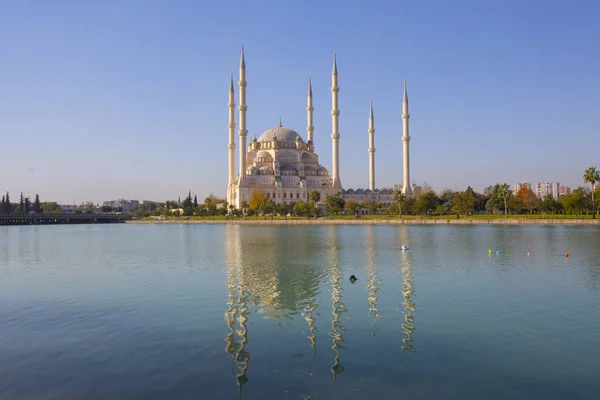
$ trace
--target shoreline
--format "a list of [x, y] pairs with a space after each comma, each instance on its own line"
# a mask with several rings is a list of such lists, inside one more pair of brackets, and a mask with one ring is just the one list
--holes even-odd
[[193, 219], [187, 220], [130, 220], [124, 222], [128, 224], [233, 224], [256, 225], [600, 225], [600, 219], [554, 219], [550, 218], [546, 219], [481, 219], [471, 218], [459, 219], [434, 218], [430, 219], [328, 219], [288, 219], [258, 219], [246, 220], [242, 219], [228, 220]]

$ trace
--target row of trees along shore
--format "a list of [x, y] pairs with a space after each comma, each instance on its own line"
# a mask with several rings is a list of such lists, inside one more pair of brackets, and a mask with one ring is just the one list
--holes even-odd
[[[33, 202], [29, 196], [24, 196], [22, 192], [20, 195], [19, 202], [12, 203], [10, 193], [6, 192], [1, 198], [0, 203], [0, 215], [21, 215], [33, 213], [38, 214], [59, 214], [63, 212], [57, 202], [41, 202], [38, 194], [35, 194]], [[75, 207], [75, 213], [81, 213], [86, 212], [90, 213], [94, 211], [95, 207], [92, 202], [85, 202], [80, 205]]]
[[507, 218], [511, 215], [525, 214], [545, 216], [566, 214], [578, 216], [591, 214], [594, 218], [600, 205], [600, 187], [595, 187], [600, 181], [600, 175], [596, 167], [589, 167], [583, 175], [584, 182], [591, 184], [591, 188], [581, 186], [556, 200], [551, 194], [539, 199], [530, 188], [524, 187], [514, 194], [507, 183], [487, 186], [481, 194], [468, 187], [464, 192], [447, 189], [437, 193], [428, 185], [424, 185], [424, 192], [414, 197], [406, 197], [399, 188], [394, 192], [394, 203], [386, 207], [382, 204], [368, 200], [359, 201], [352, 198], [344, 199], [340, 196], [327, 196], [323, 200], [317, 191], [310, 191], [308, 201], [299, 201], [286, 204], [277, 204], [269, 198], [264, 190], [259, 188], [253, 190], [248, 201], [243, 201], [238, 209], [211, 194], [202, 204], [198, 204], [196, 196], [192, 198], [191, 191], [183, 201], [168, 201], [164, 208], [153, 211], [139, 209], [137, 216], [163, 215], [166, 217], [173, 216], [173, 210], [181, 210], [181, 215], [186, 216], [265, 216], [270, 215], [306, 217], [311, 216], [315, 217], [322, 216], [322, 209], [319, 204], [326, 204], [327, 215], [355, 214], [363, 213], [396, 216], [411, 215], [447, 216], [452, 214], [458, 218], [462, 215], [493, 214], [503, 215]]

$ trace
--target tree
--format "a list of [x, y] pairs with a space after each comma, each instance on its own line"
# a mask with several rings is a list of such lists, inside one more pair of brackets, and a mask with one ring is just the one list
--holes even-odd
[[313, 201], [315, 204], [319, 202], [321, 198], [321, 193], [314, 189], [310, 191], [309, 196], [309, 200]]
[[18, 212], [22, 214], [23, 212], [24, 214], [24, 197], [22, 191], [20, 195], [20, 200], [19, 205]]
[[574, 189], [572, 193], [561, 198], [560, 202], [564, 208], [567, 213], [582, 214], [586, 207], [587, 199], [587, 194], [585, 188], [581, 187]]
[[11, 214], [12, 212], [12, 206], [10, 200], [10, 195], [8, 191], [7, 191], [5, 196], [4, 197], [4, 206], [2, 210], [0, 210], [0, 213], [7, 215]]
[[361, 207], [361, 204], [354, 198], [347, 198], [345, 202], [344, 208], [353, 214], [357, 214]]
[[558, 211], [558, 205], [552, 194], [548, 193], [539, 203], [540, 211], [544, 213], [545, 214], [553, 213], [557, 211]]
[[402, 218], [402, 204], [406, 199], [406, 197], [403, 192], [402, 189], [399, 188], [395, 190], [394, 195], [394, 201], [398, 204], [399, 212], [399, 218]]
[[248, 201], [250, 209], [256, 210], [260, 209], [261, 204], [267, 200], [267, 196], [265, 191], [261, 188], [257, 188], [252, 190], [249, 201]]
[[503, 200], [504, 204], [504, 208], [505, 218], [508, 218], [508, 201], [512, 196], [512, 192], [508, 184], [504, 183], [498, 187], [497, 195], [499, 199]]
[[193, 215], [193, 203], [191, 195], [191, 191], [190, 191], [187, 196], [184, 200], [182, 204], [183, 214], [185, 216], [189, 216]]
[[475, 207], [476, 200], [475, 192], [467, 190], [459, 192], [456, 192], [453, 198], [454, 210], [459, 214], [469, 214], [473, 212]]
[[35, 198], [33, 205], [33, 211], [36, 213], [41, 213], [41, 205], [39, 197], [38, 193], [37, 195], [36, 193]]
[[521, 200], [523, 204], [527, 209], [530, 214], [531, 214], [532, 210], [537, 206], [538, 200], [536, 196], [531, 189], [527, 187], [522, 187], [517, 194], [517, 197]]
[[336, 214], [342, 211], [345, 205], [345, 201], [341, 196], [339, 193], [333, 196], [331, 195], [326, 195], [327, 212], [330, 214]]
[[23, 211], [26, 215], [27, 214], [31, 211], [31, 201], [28, 195], [24, 198]]
[[295, 215], [299, 216], [303, 216], [307, 215], [309, 211], [309, 207], [308, 206], [305, 202], [301, 201], [298, 201], [293, 207], [293, 211]]
[[43, 213], [48, 214], [56, 214], [61, 213], [61, 211], [59, 205], [55, 202], [47, 202], [43, 204], [42, 203], [41, 208]]
[[240, 205], [241, 209], [244, 214], [246, 214], [249, 208], [249, 203], [245, 200], [240, 203]]
[[594, 167], [590, 167], [584, 172], [583, 178], [585, 183], [590, 183], [591, 185], [592, 213], [593, 211], [592, 218], [596, 218], [596, 211], [597, 207], [595, 202], [595, 198], [594, 194], [595, 190], [595, 184], [600, 182], [600, 172]]
[[198, 208], [198, 204], [197, 197], [195, 194], [194, 199], [193, 203], [194, 207], [194, 208]]

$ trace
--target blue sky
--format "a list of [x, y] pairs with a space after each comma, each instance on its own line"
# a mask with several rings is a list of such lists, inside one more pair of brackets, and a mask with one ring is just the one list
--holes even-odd
[[312, 77], [315, 109], [315, 145], [322, 164], [331, 169], [330, 85], [332, 54], [337, 51], [340, 89], [340, 174], [344, 188], [368, 186], [368, 100], [374, 100], [377, 186], [387, 186], [402, 182], [401, 99], [403, 80], [408, 80], [411, 118], [411, 178], [419, 184], [427, 181], [434, 189], [475, 187], [476, 191], [496, 182], [557, 181], [570, 186], [581, 186], [583, 170], [592, 164], [600, 167], [599, 144], [600, 114], [600, 3], [596, 1], [420, 1], [361, 2], [289, 1], [232, 1], [224, 2], [131, 0], [98, 2], [24, 0], [0, 3], [0, 136], [0, 191], [39, 193], [42, 199], [64, 202], [100, 201], [117, 197], [158, 200], [173, 199], [192, 191], [202, 199], [211, 192], [224, 197], [227, 181], [227, 110], [229, 73], [238, 74], [240, 46], [246, 47], [248, 120], [249, 137], [256, 136], [281, 121], [305, 137], [307, 77]]

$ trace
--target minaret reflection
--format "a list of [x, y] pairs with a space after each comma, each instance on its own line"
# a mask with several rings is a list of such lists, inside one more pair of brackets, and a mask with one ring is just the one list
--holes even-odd
[[[402, 329], [405, 336], [402, 340], [403, 342], [401, 348], [403, 352], [408, 350], [412, 352], [416, 351], [412, 344], [413, 340], [412, 336], [415, 328], [415, 321], [413, 313], [417, 309], [412, 299], [414, 292], [412, 277], [411, 261], [410, 250], [409, 251], [401, 251], [401, 272], [403, 280], [402, 288], [404, 315], [404, 322], [402, 325]], [[405, 244], [410, 249], [411, 247], [408, 236], [407, 227], [403, 225], [399, 227], [401, 233], [399, 246]]]
[[368, 272], [367, 285], [368, 291], [367, 296], [369, 304], [369, 318], [373, 318], [373, 328], [372, 335], [375, 336], [375, 326], [377, 322], [381, 317], [378, 309], [379, 295], [379, 280], [376, 255], [376, 250], [374, 238], [373, 225], [369, 225], [366, 227], [367, 231], [367, 236], [366, 240], [367, 244], [367, 274]]
[[328, 239], [330, 274], [332, 278], [332, 288], [331, 293], [333, 322], [332, 323], [332, 330], [329, 334], [333, 342], [332, 348], [335, 354], [334, 359], [334, 364], [330, 367], [333, 374], [333, 382], [335, 387], [337, 375], [345, 371], [340, 362], [340, 355], [339, 350], [345, 349], [341, 344], [343, 341], [343, 332], [347, 330], [340, 319], [342, 315], [346, 310], [345, 305], [342, 300], [342, 291], [341, 286], [342, 280], [341, 267], [339, 257], [337, 230], [337, 226], [328, 226]]
[[[225, 230], [226, 258], [228, 267], [226, 285], [227, 283], [228, 301], [227, 299], [228, 308], [224, 316], [228, 328], [228, 332], [224, 340], [226, 344], [225, 349], [232, 357], [232, 376], [235, 372], [234, 362], [238, 367], [238, 373], [235, 377], [238, 388], [238, 394], [241, 394], [243, 385], [248, 381], [247, 374], [250, 359], [250, 355], [246, 348], [248, 341], [248, 330], [247, 326], [248, 318], [248, 308], [249, 292], [246, 287], [243, 276], [241, 272], [242, 265], [240, 233], [238, 225], [226, 225]], [[235, 329], [236, 320], [239, 324], [239, 328]], [[236, 334], [238, 340], [236, 343]]]

